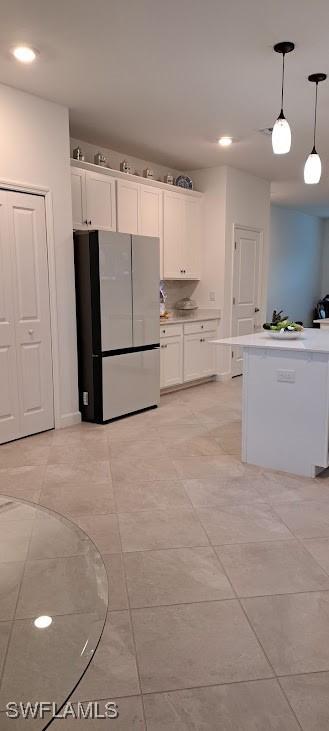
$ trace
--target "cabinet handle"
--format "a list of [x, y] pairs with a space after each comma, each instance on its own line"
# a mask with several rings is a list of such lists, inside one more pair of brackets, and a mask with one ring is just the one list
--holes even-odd
[[163, 331], [162, 329], [162, 333], [165, 334], [166, 332], [165, 328]]
[[88, 221], [86, 218], [86, 221], [85, 219], [83, 223], [87, 225], [88, 225]]
[[201, 325], [201, 329], [204, 329], [204, 325]]

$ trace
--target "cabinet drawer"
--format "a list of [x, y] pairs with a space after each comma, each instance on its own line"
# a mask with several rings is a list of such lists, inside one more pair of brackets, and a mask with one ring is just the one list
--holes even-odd
[[216, 329], [217, 325], [217, 320], [204, 320], [206, 321], [192, 322], [184, 324], [184, 334], [192, 334], [197, 333], [208, 332]]
[[183, 326], [179, 324], [164, 325], [160, 324], [160, 338], [163, 338], [175, 336], [182, 336], [183, 332]]

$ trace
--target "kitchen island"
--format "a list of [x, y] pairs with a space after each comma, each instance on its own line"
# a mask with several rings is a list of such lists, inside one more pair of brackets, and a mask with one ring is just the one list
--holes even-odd
[[305, 329], [300, 338], [292, 340], [272, 339], [265, 330], [254, 334], [212, 341], [216, 344], [241, 347], [243, 351], [243, 396], [242, 419], [242, 461], [267, 468], [285, 471], [298, 475], [314, 477], [329, 465], [328, 455], [329, 433], [329, 329]]

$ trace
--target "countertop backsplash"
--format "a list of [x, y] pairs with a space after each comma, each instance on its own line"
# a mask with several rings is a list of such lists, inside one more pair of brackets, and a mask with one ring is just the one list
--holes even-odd
[[172, 312], [174, 311], [174, 306], [177, 301], [185, 297], [189, 297], [193, 298], [193, 294], [199, 282], [193, 281], [186, 281], [164, 280], [163, 283], [165, 292], [167, 293], [166, 306], [167, 311]]

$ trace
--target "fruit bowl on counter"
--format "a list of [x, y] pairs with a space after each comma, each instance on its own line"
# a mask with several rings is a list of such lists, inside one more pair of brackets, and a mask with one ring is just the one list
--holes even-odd
[[264, 323], [263, 327], [269, 336], [274, 339], [289, 340], [300, 338], [302, 336], [304, 328], [301, 322], [295, 322], [289, 319], [287, 316], [282, 314], [282, 311], [278, 312], [274, 310], [271, 322]]

